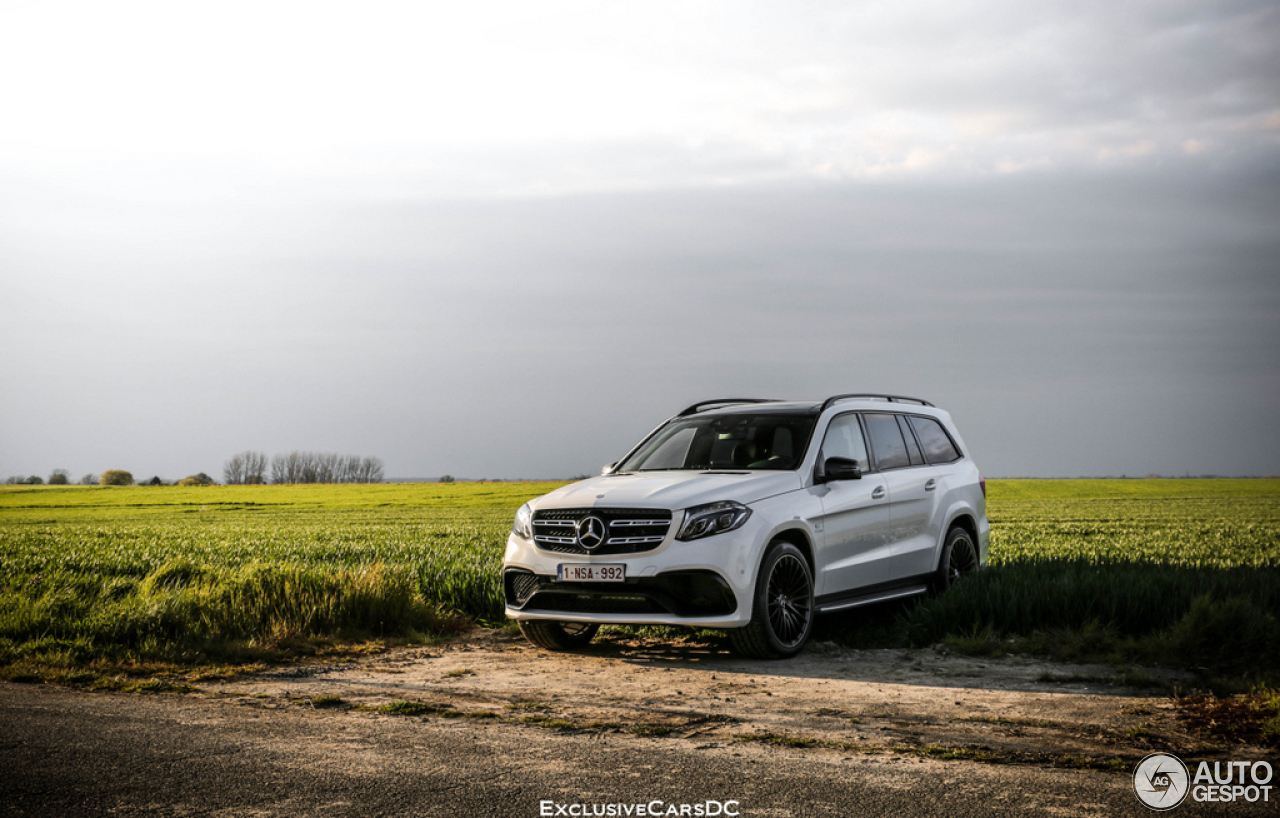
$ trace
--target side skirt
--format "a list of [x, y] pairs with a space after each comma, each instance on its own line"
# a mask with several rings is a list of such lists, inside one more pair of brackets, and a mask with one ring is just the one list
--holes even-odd
[[826, 613], [926, 593], [933, 574], [924, 574], [890, 582], [855, 589], [851, 591], [822, 595], [815, 600], [818, 613]]

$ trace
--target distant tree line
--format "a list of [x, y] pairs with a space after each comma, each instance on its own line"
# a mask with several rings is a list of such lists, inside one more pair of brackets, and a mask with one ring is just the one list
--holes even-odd
[[259, 452], [247, 451], [235, 455], [224, 464], [223, 474], [225, 483], [231, 485], [262, 484], [267, 482], [267, 472], [268, 464], [266, 455]]
[[[83, 475], [77, 482], [81, 485], [133, 485], [134, 481], [132, 476], [129, 472], [121, 470], [108, 470], [100, 475], [91, 473]], [[44, 485], [46, 480], [37, 475], [26, 476], [10, 476], [4, 480], [4, 484]], [[54, 469], [47, 481], [47, 485], [71, 485], [69, 470], [64, 469]]]
[[[24, 476], [20, 475], [7, 477], [4, 482], [11, 485], [19, 484], [36, 485], [42, 485], [46, 483], [45, 479], [37, 475]], [[69, 472], [65, 469], [55, 469], [46, 482], [50, 485], [69, 485]]]
[[[380, 458], [297, 451], [269, 458], [261, 452], [245, 451], [234, 456], [224, 464], [224, 482], [229, 485], [312, 483], [381, 483], [384, 479], [384, 465]], [[217, 480], [202, 472], [174, 481], [161, 480], [158, 476], [138, 483], [130, 472], [118, 469], [110, 469], [99, 474], [87, 473], [76, 482], [83, 485], [126, 486], [137, 485], [160, 486], [168, 485], [189, 486], [215, 486]], [[39, 475], [17, 475], [6, 478], [3, 483], [13, 485], [70, 485], [70, 471], [56, 468], [47, 480]]]
[[384, 478], [384, 464], [378, 457], [295, 451], [287, 454], [277, 454], [268, 461], [267, 456], [260, 452], [246, 451], [234, 456], [224, 464], [224, 482], [230, 485], [271, 483], [280, 484], [331, 483], [380, 483]]

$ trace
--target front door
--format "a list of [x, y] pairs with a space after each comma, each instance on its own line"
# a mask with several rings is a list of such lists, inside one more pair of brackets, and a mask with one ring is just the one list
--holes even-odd
[[[892, 554], [891, 520], [888, 501], [889, 493], [885, 478], [877, 474], [865, 474], [859, 479], [832, 481], [815, 485], [813, 491], [821, 500], [823, 512], [820, 520], [823, 536], [817, 591], [819, 596], [834, 595], [884, 582], [889, 578], [889, 565]], [[869, 460], [857, 413], [850, 413], [836, 417], [829, 425], [819, 458], [842, 457], [855, 460], [863, 471], [869, 469]]]

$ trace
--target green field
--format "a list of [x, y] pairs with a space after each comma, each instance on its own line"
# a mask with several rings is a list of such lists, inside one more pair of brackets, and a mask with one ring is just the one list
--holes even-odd
[[[316, 642], [346, 644], [382, 637], [419, 638], [451, 631], [462, 618], [495, 624], [502, 620], [499, 567], [510, 520], [519, 504], [556, 486], [547, 483], [210, 487], [3, 487], [0, 491], [0, 667], [10, 677], [61, 668], [145, 666], [149, 663], [194, 664], [286, 656]], [[1161, 663], [1255, 671], [1276, 668], [1280, 631], [1280, 480], [1154, 480], [989, 481], [993, 567], [943, 597], [909, 607], [898, 620], [904, 639], [921, 645], [965, 635], [992, 640], [1039, 639], [1048, 650], [1056, 640], [1151, 646], [1147, 658]]]
[[44, 487], [0, 489], [0, 664], [12, 677], [92, 664], [115, 667], [245, 661], [289, 656], [322, 640], [347, 643], [380, 637], [422, 637], [454, 630], [461, 617], [496, 623], [503, 618], [498, 576], [504, 543], [516, 507], [560, 484], [532, 483], [205, 487]]
[[1136, 480], [990, 480], [988, 514], [992, 527], [991, 568], [944, 596], [914, 607], [905, 616], [910, 642], [921, 645], [959, 636], [982, 637], [997, 649], [1002, 640], [1028, 642], [1062, 658], [1134, 660], [1220, 672], [1268, 675], [1280, 667], [1280, 480], [1184, 480], [1144, 479]]

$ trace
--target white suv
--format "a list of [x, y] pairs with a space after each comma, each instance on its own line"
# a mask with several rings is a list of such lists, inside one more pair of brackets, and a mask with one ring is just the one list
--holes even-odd
[[600, 624], [666, 624], [728, 629], [734, 650], [756, 658], [781, 658], [797, 653], [809, 637], [815, 614], [947, 588], [965, 574], [986, 565], [989, 539], [984, 482], [947, 414], [926, 401], [896, 395], [836, 395], [820, 403], [729, 399], [697, 403], [665, 422], [599, 477], [570, 484], [520, 507], [505, 552], [503, 578], [507, 617], [517, 620], [527, 639], [550, 650], [568, 650], [590, 641]]

